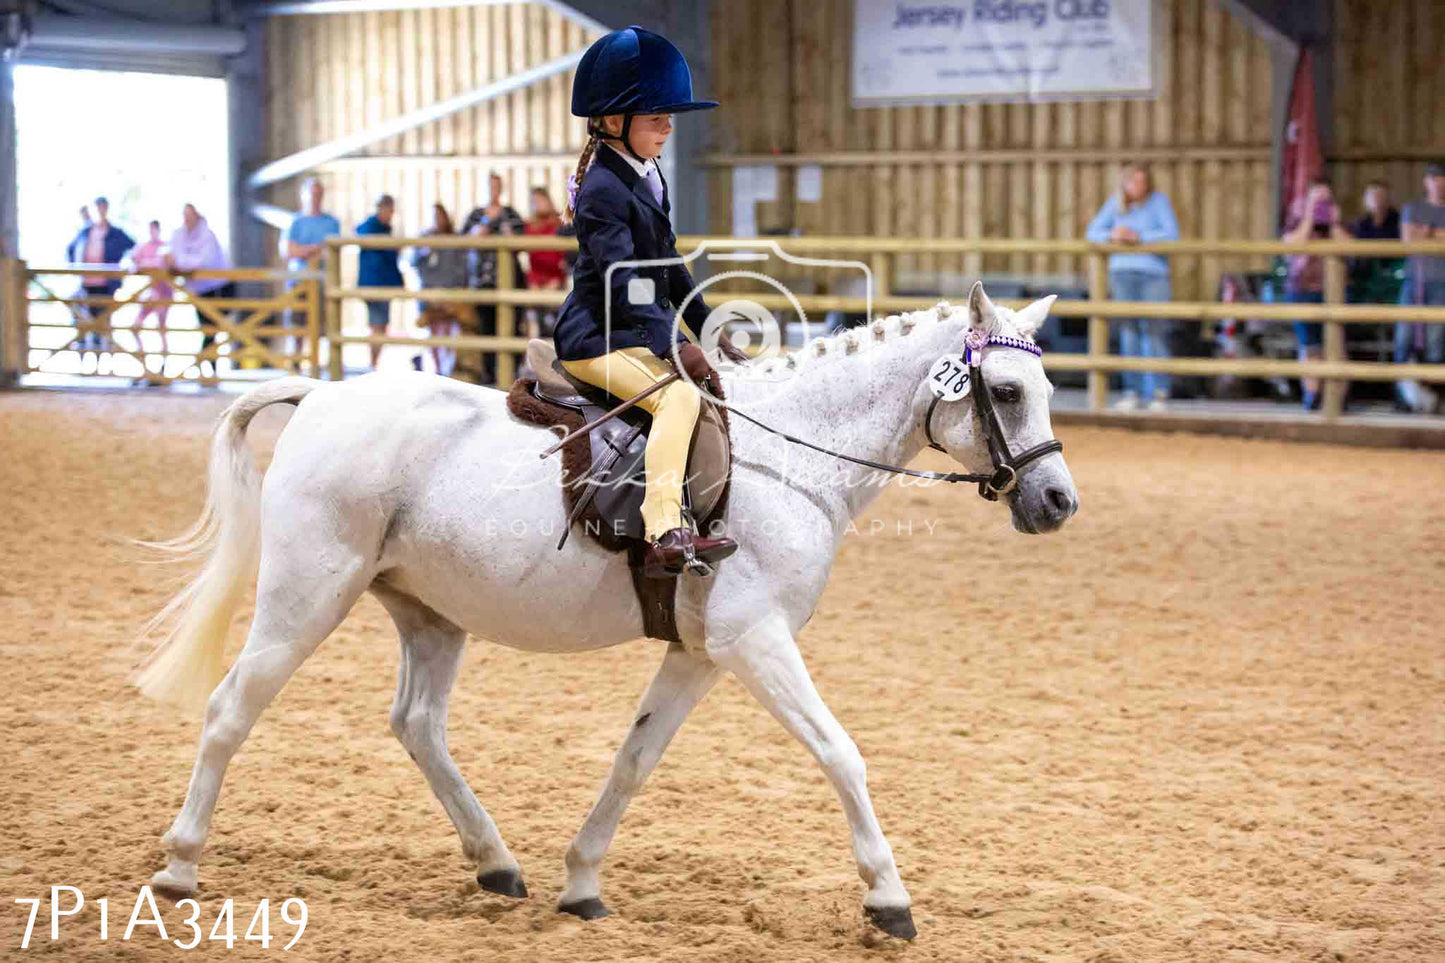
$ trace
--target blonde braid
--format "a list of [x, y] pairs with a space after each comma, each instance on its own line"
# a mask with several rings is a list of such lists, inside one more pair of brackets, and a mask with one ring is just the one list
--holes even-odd
[[579, 157], [578, 165], [567, 190], [567, 202], [565, 220], [569, 225], [573, 221], [577, 196], [581, 189], [584, 177], [593, 159], [598, 143], [596, 134], [590, 135]]

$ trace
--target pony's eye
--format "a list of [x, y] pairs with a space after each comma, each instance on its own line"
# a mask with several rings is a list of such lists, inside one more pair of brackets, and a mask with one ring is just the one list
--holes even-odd
[[1001, 385], [993, 388], [991, 393], [993, 397], [997, 402], [1006, 404], [1016, 402], [1020, 400], [1021, 394], [1020, 390], [1015, 386], [1011, 385]]

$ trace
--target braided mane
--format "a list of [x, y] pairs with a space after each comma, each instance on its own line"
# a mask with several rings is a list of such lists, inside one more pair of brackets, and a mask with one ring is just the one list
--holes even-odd
[[[867, 324], [829, 335], [812, 338], [799, 348], [755, 363], [746, 369], [737, 369], [733, 376], [745, 380], [752, 378], [776, 379], [779, 375], [819, 367], [853, 355], [865, 353], [881, 345], [890, 344], [910, 335], [917, 329], [931, 327], [952, 316], [955, 311], [967, 311], [966, 306], [955, 306], [944, 299], [932, 308], [878, 318]], [[1012, 311], [999, 305], [994, 323], [987, 330], [988, 335], [1015, 333], [1012, 322]]]

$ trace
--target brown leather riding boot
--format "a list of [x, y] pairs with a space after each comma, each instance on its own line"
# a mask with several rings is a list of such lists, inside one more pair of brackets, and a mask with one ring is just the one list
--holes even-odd
[[712, 564], [728, 557], [737, 550], [737, 543], [729, 537], [696, 537], [688, 527], [679, 527], [670, 530], [648, 544], [644, 557], [643, 576], [649, 578], [670, 578], [686, 570], [709, 575]]

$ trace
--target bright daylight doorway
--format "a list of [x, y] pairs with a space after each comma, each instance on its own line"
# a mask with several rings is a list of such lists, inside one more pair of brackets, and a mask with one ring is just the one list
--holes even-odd
[[[180, 224], [182, 206], [192, 202], [208, 221], [227, 253], [230, 249], [231, 186], [228, 174], [227, 87], [224, 79], [147, 73], [81, 70], [21, 64], [15, 71], [19, 245], [20, 256], [32, 267], [57, 267], [67, 263], [67, 249], [82, 229], [82, 206], [95, 216], [95, 198], [103, 196], [109, 200], [109, 220], [141, 245], [149, 239], [149, 221], [158, 220], [163, 243]], [[31, 333], [32, 361], [60, 377], [85, 371], [131, 378], [144, 375], [139, 360], [129, 355], [47, 351], [67, 343], [74, 334], [61, 328], [34, 328]], [[166, 327], [180, 332], [168, 337], [169, 351], [198, 351], [201, 341], [192, 307], [177, 305], [168, 312]], [[33, 303], [32, 323], [67, 325], [73, 320], [65, 304]], [[79, 279], [58, 275], [48, 281], [59, 297], [75, 296]], [[128, 304], [111, 315], [116, 328], [129, 328], [142, 308]], [[176, 377], [192, 363], [186, 357], [171, 357], [165, 373]], [[146, 351], [161, 350], [160, 332], [147, 330], [142, 336]], [[133, 348], [133, 334], [123, 330], [115, 336]], [[47, 375], [30, 375], [27, 383], [45, 382]], [[120, 296], [140, 284], [132, 279]], [[154, 314], [144, 324], [156, 325]]]

